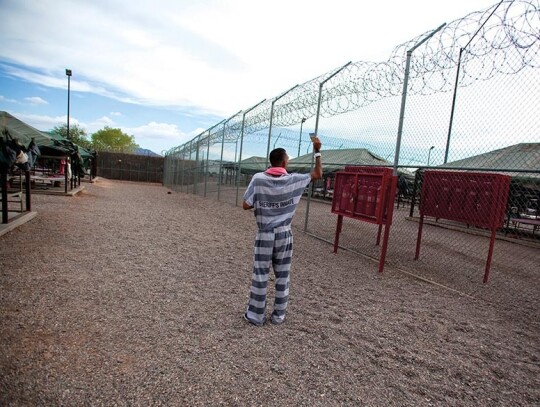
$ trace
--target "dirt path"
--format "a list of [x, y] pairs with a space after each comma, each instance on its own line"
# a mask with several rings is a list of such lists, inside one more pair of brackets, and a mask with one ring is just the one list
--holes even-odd
[[37, 218], [0, 238], [0, 406], [40, 405], [91, 406], [128, 405], [229, 406], [436, 405], [516, 405], [531, 406], [540, 404], [540, 328], [538, 316], [538, 285], [525, 310], [508, 302], [496, 303], [474, 299], [417, 279], [388, 266], [383, 274], [377, 273], [377, 263], [343, 250], [332, 256], [332, 246], [296, 230], [289, 314], [285, 325], [256, 328], [242, 319], [249, 288], [255, 224], [252, 215], [226, 203], [187, 194], [171, 193], [162, 186], [100, 180], [75, 197], [35, 196], [33, 204]]

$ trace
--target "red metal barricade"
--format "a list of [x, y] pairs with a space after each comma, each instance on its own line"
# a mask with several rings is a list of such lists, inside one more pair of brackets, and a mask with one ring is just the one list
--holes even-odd
[[346, 166], [345, 171], [336, 173], [334, 187], [334, 192], [332, 204], [332, 212], [338, 215], [334, 245], [334, 253], [337, 253], [339, 242], [339, 234], [341, 233], [344, 216], [379, 225], [376, 245], [379, 245], [383, 225], [385, 225], [385, 232], [378, 271], [383, 272], [390, 226], [392, 221], [393, 207], [397, 184], [397, 177], [393, 176], [393, 169], [382, 167], [370, 167]]
[[423, 176], [420, 209], [420, 216], [415, 259], [419, 257], [421, 239], [424, 216], [428, 216], [455, 221], [478, 227], [491, 229], [491, 237], [484, 277], [484, 284], [488, 281], [491, 260], [495, 239], [496, 229], [504, 225], [506, 208], [511, 177], [500, 174], [450, 171], [426, 171]]

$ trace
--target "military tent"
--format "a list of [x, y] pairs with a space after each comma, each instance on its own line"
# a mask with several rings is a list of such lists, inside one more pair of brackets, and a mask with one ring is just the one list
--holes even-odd
[[506, 171], [533, 172], [540, 172], [540, 143], [521, 143], [455, 161], [441, 165], [444, 167], [449, 167], [459, 169], [485, 169]]
[[[348, 149], [326, 150], [322, 150], [323, 170], [325, 174], [331, 173], [339, 171], [343, 171], [346, 165], [375, 166], [392, 166], [392, 163], [380, 157], [366, 149], [361, 148], [359, 149]], [[312, 161], [312, 154], [309, 153], [290, 160], [288, 167], [289, 171], [294, 172], [310, 172]]]

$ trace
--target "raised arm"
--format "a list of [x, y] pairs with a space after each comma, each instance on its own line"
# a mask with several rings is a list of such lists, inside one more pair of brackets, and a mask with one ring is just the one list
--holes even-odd
[[312, 139], [315, 164], [313, 169], [311, 172], [311, 177], [312, 181], [322, 178], [323, 174], [322, 166], [321, 155], [320, 151], [322, 144], [318, 137], [316, 137]]

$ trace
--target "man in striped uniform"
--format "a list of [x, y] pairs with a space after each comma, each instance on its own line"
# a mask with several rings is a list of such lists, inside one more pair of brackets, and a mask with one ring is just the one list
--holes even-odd
[[266, 299], [269, 274], [271, 265], [275, 275], [275, 299], [271, 320], [275, 325], [284, 322], [288, 303], [289, 285], [289, 278], [293, 249], [293, 240], [291, 228], [292, 219], [305, 188], [312, 181], [322, 177], [321, 152], [320, 154], [321, 142], [317, 137], [312, 137], [315, 162], [314, 170], [309, 174], [289, 174], [286, 170], [289, 158], [286, 152], [283, 148], [274, 149], [269, 156], [271, 167], [266, 171], [254, 175], [244, 195], [243, 210], [254, 209], [258, 229], [255, 240], [253, 273], [248, 306], [243, 318], [257, 326], [261, 326], [265, 323]]

